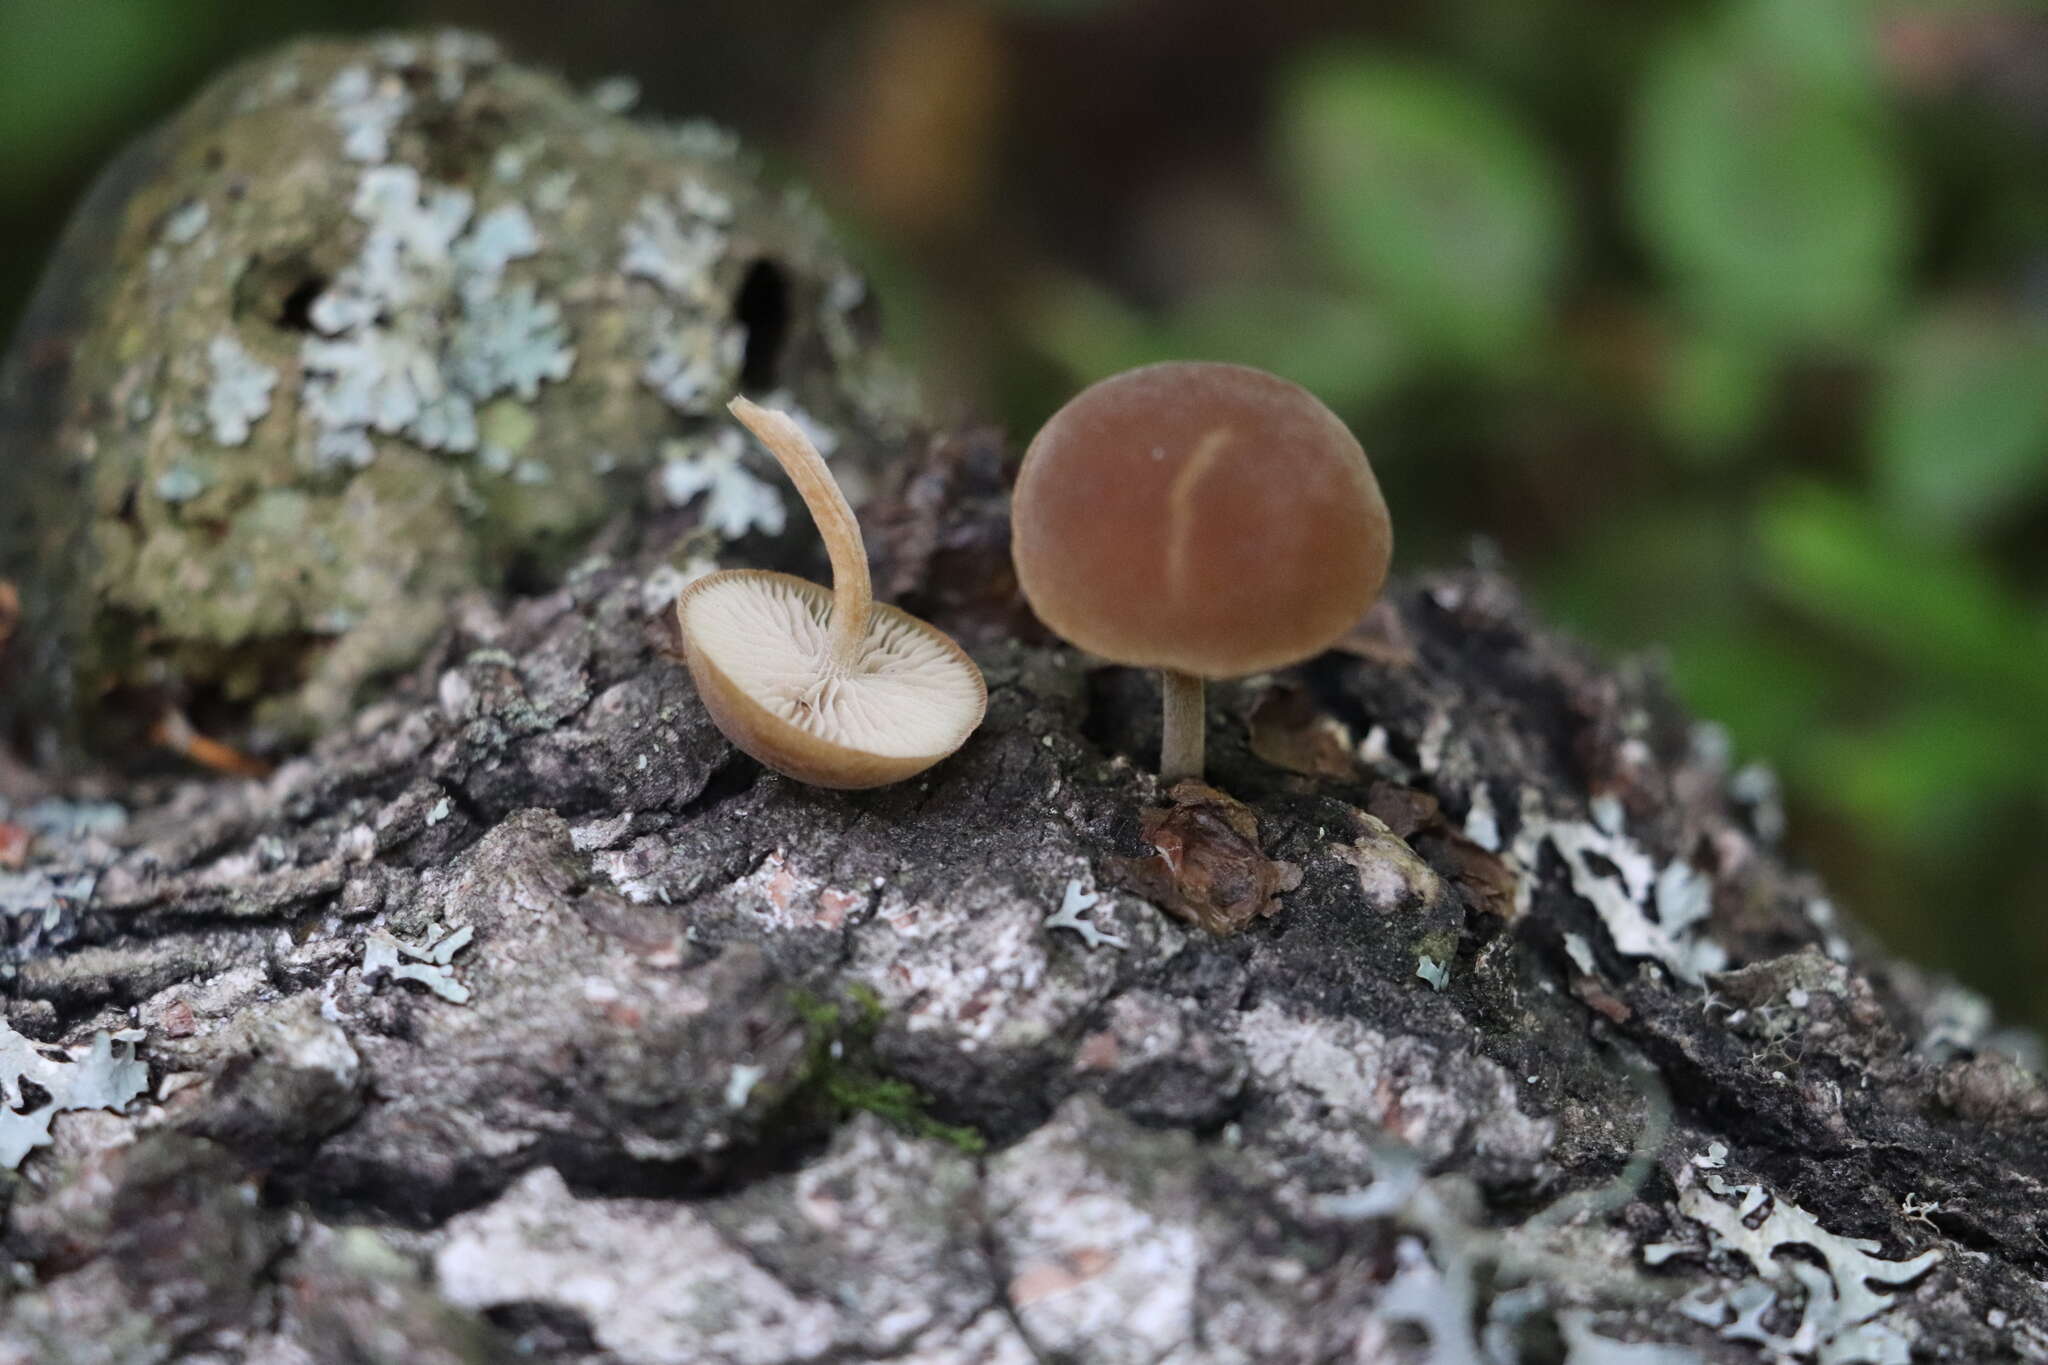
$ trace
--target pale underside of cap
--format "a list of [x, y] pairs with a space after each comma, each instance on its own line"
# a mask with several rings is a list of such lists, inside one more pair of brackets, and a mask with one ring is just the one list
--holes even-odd
[[894, 607], [874, 604], [860, 652], [849, 668], [830, 665], [832, 592], [821, 585], [781, 573], [730, 570], [701, 580], [682, 595], [677, 607], [691, 672], [716, 724], [744, 751], [777, 771], [813, 785], [858, 789], [904, 780], [955, 751], [979, 723], [986, 708], [986, 687], [978, 669], [950, 638]]

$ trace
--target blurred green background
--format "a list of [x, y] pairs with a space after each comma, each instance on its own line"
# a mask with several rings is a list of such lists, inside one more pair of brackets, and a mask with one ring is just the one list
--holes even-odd
[[1796, 851], [1894, 945], [1995, 995], [2008, 1014], [2048, 1023], [2048, 11], [2037, 4], [1852, 0], [1453, 0], [1373, 6], [1318, 0], [625, 0], [569, 6], [532, 0], [0, 0], [0, 324], [12, 320], [69, 205], [98, 163], [227, 60], [296, 32], [449, 23], [485, 28], [579, 81], [630, 75], [647, 113], [720, 118], [817, 186], [871, 261], [894, 335], [945, 414], [994, 416], [1025, 435], [1081, 382], [1154, 357], [1239, 359], [1287, 374], [1319, 391], [1360, 433], [1390, 494], [1409, 568], [1461, 558], [1477, 535], [1497, 546], [1555, 616], [1611, 650], [1657, 649], [1682, 694], [1782, 776]]

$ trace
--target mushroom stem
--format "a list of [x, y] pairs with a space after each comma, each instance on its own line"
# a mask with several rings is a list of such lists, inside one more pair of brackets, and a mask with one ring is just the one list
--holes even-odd
[[860, 656], [873, 600], [871, 579], [862, 536], [854, 513], [820, 453], [792, 417], [736, 396], [728, 405], [730, 412], [762, 442], [794, 483], [825, 543], [832, 571], [831, 656], [836, 669], [849, 670]]
[[1201, 779], [1205, 764], [1205, 684], [1201, 677], [1173, 670], [1160, 670], [1163, 699], [1163, 731], [1160, 774], [1163, 782], [1171, 783], [1186, 778]]

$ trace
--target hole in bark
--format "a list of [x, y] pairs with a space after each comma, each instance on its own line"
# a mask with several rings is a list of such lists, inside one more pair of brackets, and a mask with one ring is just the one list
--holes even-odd
[[587, 1322], [581, 1314], [555, 1305], [535, 1302], [524, 1302], [497, 1306], [486, 1310], [484, 1316], [497, 1328], [514, 1338], [517, 1348], [522, 1354], [538, 1359], [574, 1357], [594, 1354], [599, 1348]]
[[785, 272], [773, 262], [765, 259], [755, 261], [745, 276], [734, 304], [735, 317], [747, 330], [740, 385], [746, 391], [764, 391], [774, 388], [790, 326], [790, 290]]
[[328, 286], [329, 280], [315, 274], [304, 279], [284, 295], [276, 317], [277, 325], [286, 330], [306, 333], [315, 330], [310, 314], [314, 304]]
[[507, 591], [522, 597], [541, 596], [556, 586], [557, 578], [547, 557], [537, 550], [527, 549], [514, 554], [507, 565], [504, 582]]
[[272, 327], [288, 332], [307, 333], [313, 332], [312, 312], [315, 302], [329, 288], [333, 277], [333, 259], [325, 254], [328, 243], [284, 247], [270, 254], [256, 256], [233, 285], [232, 315], [237, 322]]
[[683, 820], [691, 819], [705, 811], [750, 792], [759, 778], [761, 770], [758, 764], [734, 751], [711, 773], [702, 791], [684, 805], [678, 813]]

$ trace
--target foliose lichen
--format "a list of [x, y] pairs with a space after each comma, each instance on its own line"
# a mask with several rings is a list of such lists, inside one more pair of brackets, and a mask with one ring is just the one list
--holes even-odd
[[778, 487], [748, 469], [746, 441], [738, 432], [727, 427], [694, 446], [681, 442], [666, 443], [660, 477], [663, 494], [672, 506], [684, 507], [701, 497], [700, 512], [703, 524], [725, 539], [736, 539], [755, 530], [772, 536], [782, 533], [788, 516]]
[[1705, 976], [1727, 965], [1727, 953], [1707, 935], [1712, 883], [1682, 858], [1660, 864], [1624, 828], [1619, 804], [1595, 799], [1592, 821], [1553, 817], [1532, 789], [1523, 793], [1518, 830], [1505, 847], [1491, 802], [1474, 804], [1465, 824], [1466, 835], [1485, 849], [1502, 852], [1518, 878], [1518, 909], [1526, 911], [1535, 885], [1534, 872], [1544, 845], [1554, 849], [1569, 871], [1573, 889], [1593, 907], [1607, 930], [1614, 949], [1623, 956], [1656, 960], [1686, 985], [1702, 985]]
[[417, 982], [439, 997], [453, 1004], [467, 1004], [471, 997], [470, 989], [457, 980], [452, 964], [454, 957], [468, 947], [474, 936], [473, 927], [466, 925], [447, 933], [430, 935], [430, 939], [425, 945], [415, 945], [382, 931], [375, 931], [366, 939], [362, 968], [365, 984], [372, 983], [380, 976]]
[[[232, 447], [247, 442], [253, 424], [268, 412], [278, 377], [275, 368], [255, 361], [234, 334], [223, 331], [209, 343], [208, 355], [214, 377], [206, 399], [206, 410], [216, 442]], [[160, 479], [158, 493], [168, 501], [184, 500], [165, 491]], [[195, 487], [184, 496], [194, 496], [199, 490]]]
[[[53, 1060], [4, 1022], [0, 1022], [0, 1115], [0, 1168], [16, 1169], [33, 1148], [49, 1144], [51, 1123], [59, 1112], [99, 1108], [120, 1109], [142, 1092], [147, 1083], [147, 1067], [134, 1056], [141, 1032], [97, 1033], [82, 1054], [65, 1061]], [[23, 1083], [34, 1083], [43, 1098], [33, 1103]]]
[[311, 306], [310, 319], [317, 334], [302, 346], [306, 406], [314, 428], [312, 451], [315, 464], [366, 467], [377, 454], [372, 434], [404, 436], [430, 450], [472, 453], [478, 445], [477, 406], [504, 392], [535, 399], [543, 381], [568, 378], [575, 355], [557, 304], [539, 299], [531, 282], [504, 289], [506, 266], [538, 253], [542, 243], [528, 214], [517, 204], [500, 205], [472, 222], [474, 201], [466, 191], [427, 184], [412, 167], [390, 164], [364, 172], [351, 208], [368, 229], [361, 254]]
[[[1938, 1247], [1899, 1261], [1884, 1257], [1879, 1242], [1831, 1233], [1812, 1214], [1758, 1184], [1737, 1184], [1711, 1173], [1679, 1193], [1679, 1207], [1686, 1216], [1708, 1229], [1715, 1248], [1747, 1261], [1758, 1277], [1693, 1292], [1680, 1304], [1680, 1311], [1732, 1341], [1755, 1343], [1779, 1359], [1870, 1362], [1874, 1365], [1905, 1365], [1912, 1353], [1911, 1337], [1885, 1318], [1901, 1301], [1900, 1292], [1943, 1258]], [[1781, 1301], [1797, 1307], [1789, 1327], [1779, 1326]], [[1820, 1263], [1780, 1252], [1802, 1248]]]

